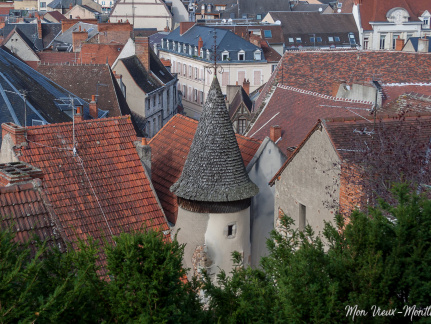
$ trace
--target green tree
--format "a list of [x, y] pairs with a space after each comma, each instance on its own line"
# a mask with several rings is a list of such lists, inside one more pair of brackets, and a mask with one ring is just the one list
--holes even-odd
[[[336, 217], [336, 226], [327, 223], [323, 235], [324, 241], [329, 243], [326, 249], [321, 239], [315, 235], [309, 226], [302, 232], [293, 229], [293, 220], [287, 216], [282, 219], [282, 231], [272, 233], [272, 238], [268, 241], [269, 255], [261, 260], [261, 269], [235, 268], [229, 277], [223, 272], [219, 273], [216, 284], [206, 277], [205, 288], [210, 299], [209, 310], [214, 321], [229, 322], [279, 322], [312, 323], [352, 322], [352, 316], [346, 316], [346, 307], [358, 305], [358, 309], [366, 309], [368, 316], [355, 318], [355, 322], [385, 322], [406, 321], [404, 313], [386, 317], [372, 317], [372, 305], [384, 310], [395, 309], [403, 312], [404, 305], [414, 305], [418, 308], [431, 306], [431, 201], [425, 197], [409, 192], [407, 185], [396, 186], [393, 192], [398, 202], [393, 206], [381, 201], [377, 208], [371, 208], [367, 214], [356, 211], [352, 213], [347, 225], [341, 215]], [[415, 320], [428, 320], [416, 317]]]

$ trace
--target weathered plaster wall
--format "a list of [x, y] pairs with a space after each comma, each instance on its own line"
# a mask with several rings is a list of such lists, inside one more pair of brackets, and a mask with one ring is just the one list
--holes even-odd
[[295, 228], [298, 228], [300, 212], [300, 205], [305, 206], [306, 218], [306, 224], [310, 224], [314, 230], [316, 234], [323, 232], [324, 226], [324, 221], [334, 221], [335, 209], [330, 208], [333, 200], [339, 201], [340, 184], [339, 175], [339, 159], [330, 141], [328, 134], [323, 130], [316, 130], [289, 164], [281, 175], [279, 180], [275, 182], [275, 208], [274, 217], [278, 219], [278, 209], [280, 208], [295, 221]]
[[286, 157], [274, 143], [268, 138], [266, 138], [256, 154], [260, 154], [258, 159], [255, 161], [252, 160], [249, 165], [251, 168], [247, 167], [248, 174], [250, 178], [259, 188], [259, 194], [252, 198], [251, 213], [251, 266], [258, 267], [261, 257], [267, 255], [266, 241], [269, 237], [270, 232], [274, 229], [274, 201], [275, 187], [270, 187], [268, 184], [274, 175], [281, 167], [286, 159]]

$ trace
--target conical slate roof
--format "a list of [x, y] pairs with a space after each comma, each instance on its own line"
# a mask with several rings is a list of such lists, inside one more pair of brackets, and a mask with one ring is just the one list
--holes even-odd
[[248, 177], [228, 113], [225, 102], [218, 80], [214, 78], [207, 97], [203, 110], [181, 177], [171, 186], [170, 190], [179, 197], [190, 200], [206, 202], [227, 202], [243, 200], [253, 197], [258, 193], [259, 189]]

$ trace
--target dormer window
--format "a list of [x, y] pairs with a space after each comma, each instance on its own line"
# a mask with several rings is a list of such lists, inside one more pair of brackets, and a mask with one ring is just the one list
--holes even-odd
[[200, 55], [199, 54], [200, 58], [202, 58], [203, 60], [204, 56], [204, 50], [205, 49], [201, 48]]
[[209, 60], [210, 60], [210, 53], [209, 49], [207, 49], [206, 54], [206, 59]]
[[171, 41], [167, 40], [167, 48], [169, 51], [170, 47], [170, 42]]
[[256, 50], [254, 53], [254, 60], [259, 60], [259, 62], [262, 58], [261, 56], [261, 52], [260, 50]]
[[182, 47], [180, 43], [178, 43], [178, 52], [181, 53], [181, 47]]
[[296, 40], [297, 43], [302, 43], [302, 41], [301, 37], [297, 37]]
[[166, 40], [162, 39], [161, 44], [161, 48], [164, 48], [165, 47], [164, 43], [165, 45], [165, 41]]
[[183, 53], [186, 54], [187, 53], [186, 44], [183, 44]]
[[194, 51], [194, 55], [197, 56], [198, 56], [198, 47], [195, 46]]
[[238, 52], [238, 61], [245, 61], [245, 52], [246, 51], [242, 50]]
[[190, 44], [189, 46], [189, 55], [192, 56], [193, 54], [193, 48]]
[[388, 21], [396, 24], [397, 25], [404, 24], [402, 23], [408, 22], [408, 21], [410, 17], [409, 13], [404, 8], [396, 7], [397, 8], [393, 8], [387, 12], [386, 17]]
[[429, 27], [429, 23], [430, 19], [429, 17], [425, 18], [423, 20], [423, 25]]
[[222, 61], [228, 61], [229, 59], [229, 53], [228, 51], [224, 51], [222, 54]]

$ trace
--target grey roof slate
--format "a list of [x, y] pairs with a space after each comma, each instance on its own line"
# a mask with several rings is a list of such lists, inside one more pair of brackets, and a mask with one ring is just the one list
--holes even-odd
[[[71, 121], [69, 106], [69, 94], [73, 99], [74, 105], [84, 105], [84, 118], [90, 119], [89, 111], [87, 102], [64, 89], [49, 79], [39, 73], [4, 49], [0, 47], [0, 124], [6, 122], [13, 122], [18, 125], [25, 126], [25, 109], [23, 99], [19, 94], [22, 91], [27, 91], [27, 105], [26, 121], [27, 125], [32, 125], [33, 120], [39, 120], [45, 123], [58, 123]], [[99, 109], [99, 117], [105, 116], [106, 112]]]
[[303, 11], [304, 12], [318, 12], [320, 8], [323, 12], [324, 11], [330, 6], [327, 4], [313, 4], [303, 3], [299, 3], [292, 8], [292, 11], [297, 12]]
[[58, 47], [66, 46], [68, 47], [68, 51], [72, 51], [73, 36], [73, 32], [75, 31], [79, 31], [79, 28], [81, 28], [81, 31], [87, 30], [88, 34], [87, 40], [93, 37], [97, 34], [98, 34], [98, 26], [94, 24], [91, 24], [82, 22], [78, 22], [67, 30], [65, 31], [54, 39], [53, 44], [54, 49], [58, 49]]
[[[410, 37], [407, 41], [407, 42], [410, 41], [412, 45], [416, 52], [417, 52], [418, 48], [418, 44], [420, 37]], [[431, 42], [428, 41], [428, 52], [431, 52]]]
[[[246, 61], [260, 62], [255, 60], [254, 59], [254, 52], [258, 50], [261, 51], [261, 62], [266, 62], [263, 54], [262, 49], [238, 36], [229, 30], [203, 26], [195, 25], [180, 36], [180, 28], [178, 27], [168, 35], [165, 36], [162, 41], [164, 44], [162, 50], [166, 50], [174, 52], [185, 56], [192, 57], [195, 55], [190, 55], [188, 49], [186, 53], [179, 53], [172, 48], [172, 42], [170, 42], [170, 47], [168, 50], [165, 45], [167, 40], [177, 42], [195, 47], [198, 46], [199, 37], [202, 38], [204, 51], [209, 50], [211, 54], [213, 51], [214, 39], [213, 37], [215, 31], [217, 35], [216, 43], [217, 45], [217, 51], [218, 57], [224, 51], [229, 51], [230, 60], [222, 62], [225, 64], [240, 62], [238, 59], [238, 52], [242, 50], [245, 52], [245, 60], [241, 62], [248, 62]], [[205, 54], [204, 58], [194, 57], [195, 59], [207, 61]], [[212, 55], [209, 61], [213, 61]], [[221, 61], [220, 56], [217, 61]]]
[[145, 93], [151, 92], [161, 87], [163, 85], [147, 71], [141, 62], [136, 55], [129, 57], [121, 59], [121, 60], [136, 83]]
[[245, 168], [243, 161], [228, 113], [223, 95], [218, 80], [214, 78], [210, 88], [196, 132], [180, 178], [169, 189], [178, 197], [190, 200], [204, 202], [227, 202], [238, 201], [250, 198], [256, 195], [260, 189], [250, 180]]
[[[237, 5], [234, 5], [228, 8], [221, 14], [221, 18], [235, 18], [230, 16], [232, 14], [237, 18], [241, 18], [245, 15], [247, 15], [247, 18], [255, 18], [257, 14], [261, 14], [263, 18], [267, 12], [275, 10], [287, 11], [291, 10], [290, 6], [290, 2], [285, 0], [238, 0], [239, 6], [239, 10]], [[240, 13], [238, 17], [238, 12]]]

